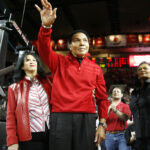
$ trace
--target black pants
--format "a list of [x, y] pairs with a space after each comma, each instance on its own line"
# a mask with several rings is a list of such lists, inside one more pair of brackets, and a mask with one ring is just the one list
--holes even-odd
[[49, 130], [47, 129], [47, 125], [46, 127], [46, 131], [44, 132], [32, 133], [32, 140], [23, 142], [19, 142], [19, 150], [49, 150]]
[[92, 150], [96, 149], [95, 146], [94, 140], [95, 136], [96, 122], [96, 114], [78, 113], [52, 113], [50, 117], [50, 149], [48, 150]]
[[136, 141], [136, 150], [150, 150], [150, 138], [137, 138]]

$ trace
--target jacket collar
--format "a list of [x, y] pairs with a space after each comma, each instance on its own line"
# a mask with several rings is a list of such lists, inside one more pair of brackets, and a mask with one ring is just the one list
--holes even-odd
[[[70, 51], [67, 55], [69, 58], [73, 60], [77, 58], [73, 56], [71, 52]], [[90, 53], [87, 53], [83, 59], [87, 59], [88, 57], [89, 55], [90, 57]]]
[[27, 76], [26, 76], [22, 79], [28, 83], [37, 82], [39, 82], [39, 80], [40, 76], [38, 75], [36, 75], [34, 79], [33, 77], [33, 79]]
[[36, 81], [34, 82], [38, 81], [36, 77], [34, 78], [30, 78], [32, 77], [25, 76], [25, 79], [31, 81], [31, 82]]

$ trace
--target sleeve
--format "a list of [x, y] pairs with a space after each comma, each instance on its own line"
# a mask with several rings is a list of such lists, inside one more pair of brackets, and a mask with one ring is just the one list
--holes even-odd
[[105, 118], [105, 119], [107, 118], [107, 114], [108, 110], [109, 102], [107, 98], [107, 94], [106, 89], [105, 82], [101, 68], [99, 74], [100, 75], [98, 75], [96, 83], [96, 89], [95, 93], [97, 106], [98, 106], [98, 110], [99, 118]]
[[50, 45], [51, 41], [51, 35], [52, 31], [51, 27], [50, 29], [47, 29], [43, 27], [41, 27], [38, 35], [38, 47], [37, 45], [38, 52], [40, 56], [43, 61], [53, 73], [56, 71], [57, 67], [59, 64], [59, 59], [61, 56], [62, 55], [58, 54], [52, 50], [51, 43]]
[[128, 104], [124, 104], [123, 106], [123, 110], [122, 108], [121, 112], [129, 116], [130, 118], [131, 116], [131, 111]]
[[10, 86], [9, 85], [8, 92], [8, 98], [7, 111], [6, 124], [7, 140], [7, 146], [14, 144], [17, 144], [18, 143], [17, 130], [17, 125], [15, 112], [16, 108], [16, 104], [15, 99], [14, 92]]

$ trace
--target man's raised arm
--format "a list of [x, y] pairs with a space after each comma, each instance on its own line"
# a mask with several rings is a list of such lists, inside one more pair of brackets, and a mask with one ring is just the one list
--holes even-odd
[[38, 51], [41, 58], [44, 62], [49, 68], [52, 72], [56, 72], [55, 71], [59, 63], [59, 58], [58, 54], [57, 54], [53, 51], [50, 43], [51, 41], [51, 36], [52, 28], [51, 30], [52, 25], [55, 21], [56, 17], [56, 12], [57, 8], [52, 9], [52, 7], [50, 3], [46, 0], [41, 0], [42, 8], [35, 4], [36, 9], [39, 11], [41, 18], [41, 26], [40, 31], [38, 35]]

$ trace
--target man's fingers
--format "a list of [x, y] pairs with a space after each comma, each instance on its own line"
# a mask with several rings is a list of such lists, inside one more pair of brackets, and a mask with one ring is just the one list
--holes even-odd
[[94, 142], [96, 143], [96, 146], [98, 146], [101, 141], [101, 140], [98, 134], [96, 134]]
[[96, 148], [98, 145], [98, 137], [96, 136], [94, 141], [95, 143]]
[[57, 8], [54, 8], [53, 13], [52, 11], [52, 15], [55, 17], [53, 18], [56, 18], [56, 14]]
[[97, 136], [96, 135], [94, 141], [96, 144], [97, 140]]
[[46, 0], [44, 0], [45, 3], [47, 8], [53, 9], [52, 8], [51, 2], [50, 4], [47, 0]]
[[36, 9], [40, 12], [41, 12], [41, 8], [37, 5], [35, 4]]
[[99, 139], [96, 143], [97, 148], [98, 146], [99, 145], [101, 141]]
[[96, 146], [98, 146], [103, 140], [100, 138], [99, 137], [96, 143]]
[[98, 134], [96, 134], [94, 142], [96, 143], [96, 147], [97, 146], [105, 139], [102, 137]]
[[45, 0], [41, 0], [41, 3], [44, 8], [47, 8], [47, 4], [46, 4]]
[[44, 8], [48, 8], [52, 10], [52, 5], [46, 0], [41, 0], [41, 2]]

